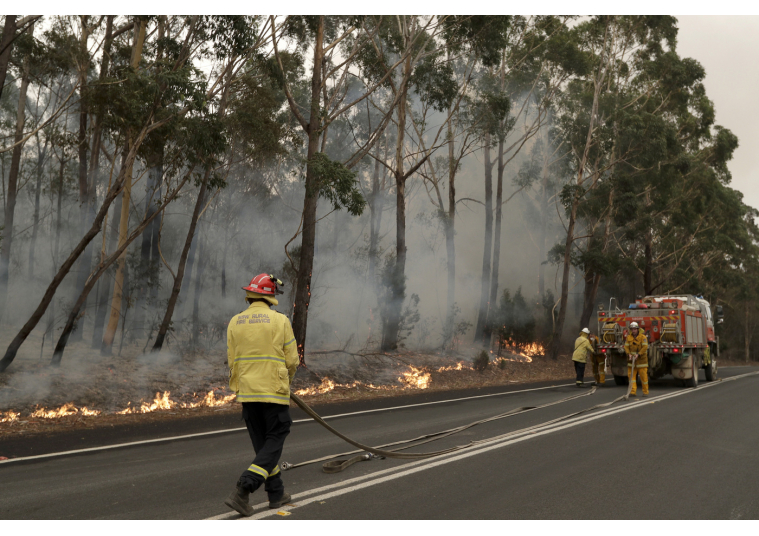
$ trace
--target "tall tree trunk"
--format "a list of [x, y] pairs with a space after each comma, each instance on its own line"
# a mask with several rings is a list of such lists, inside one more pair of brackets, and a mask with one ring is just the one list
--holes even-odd
[[203, 276], [205, 268], [207, 264], [207, 236], [199, 232], [198, 260], [197, 273], [195, 283], [195, 287], [193, 299], [192, 322], [192, 341], [195, 346], [199, 345], [201, 327], [200, 329], [199, 306], [203, 285]]
[[596, 281], [600, 281], [600, 275], [595, 272], [588, 266], [584, 271], [583, 307], [580, 319], [580, 329], [587, 327], [589, 327], [589, 322], [594, 308], [593, 306], [597, 289]]
[[307, 319], [311, 293], [310, 289], [311, 285], [315, 248], [316, 226], [316, 217], [318, 198], [318, 191], [317, 178], [312, 167], [312, 160], [319, 147], [320, 126], [320, 97], [322, 81], [321, 67], [323, 62], [324, 16], [320, 16], [318, 24], [314, 46], [314, 56], [311, 86], [311, 102], [308, 129], [307, 165], [303, 215], [303, 228], [301, 244], [301, 252], [299, 264], [292, 325], [297, 343], [301, 367], [305, 365], [305, 348], [307, 329]]
[[372, 288], [376, 290], [377, 283], [376, 278], [376, 266], [378, 254], [379, 228], [379, 219], [381, 215], [380, 198], [380, 143], [375, 146], [375, 157], [374, 168], [372, 176], [372, 185], [371, 196], [369, 200], [370, 218], [370, 229], [368, 259], [368, 280]]
[[181, 289], [190, 248], [195, 236], [195, 231], [202, 206], [211, 172], [211, 167], [208, 166], [205, 173], [191, 218], [190, 225], [183, 249], [180, 258], [176, 276], [168, 302], [166, 311], [158, 332], [152, 351], [157, 352], [161, 351], [167, 333], [169, 329], [176, 304]]
[[3, 90], [5, 83], [7, 73], [7, 69], [11, 54], [12, 46], [12, 42], [15, 37], [15, 33], [17, 28], [16, 23], [17, 15], [6, 15], [2, 37], [0, 40], [0, 97], [2, 97]]
[[39, 224], [40, 202], [44, 161], [47, 151], [49, 140], [46, 139], [44, 148], [38, 154], [38, 159], [36, 169], [36, 178], [35, 193], [34, 210], [32, 230], [32, 234], [30, 242], [29, 259], [29, 279], [32, 280], [34, 276], [36, 243], [38, 232]]
[[[64, 184], [64, 172], [66, 160], [61, 159], [59, 169], [58, 192], [57, 198], [56, 211], [53, 254], [52, 264], [53, 276], [58, 264], [60, 248], [61, 221], [62, 209], [62, 196]], [[48, 316], [46, 332], [45, 336], [52, 342], [54, 337], [55, 321], [55, 301], [51, 299], [50, 307], [48, 311]]]
[[[586, 269], [585, 280], [585, 285], [583, 310], [580, 322], [580, 330], [584, 327], [588, 327], [591, 319], [601, 278], [601, 274], [595, 271], [591, 277]], [[604, 235], [602, 241], [602, 252], [605, 253], [608, 249], [614, 206], [614, 188], [610, 188], [607, 211], [604, 224]]]
[[[103, 280], [98, 282], [98, 287], [96, 299], [97, 307], [93, 326], [92, 349], [100, 348], [102, 344], [103, 332], [106, 317], [109, 311], [109, 299], [111, 288], [110, 281]], [[108, 233], [107, 218], [102, 230], [103, 236], [101, 247], [100, 257], [101, 261], [106, 257], [106, 252], [116, 249], [116, 245], [118, 238], [118, 226], [116, 222], [120, 221], [121, 208], [122, 204], [121, 195], [119, 195], [114, 205], [113, 216], [111, 219], [111, 232], [109, 238]], [[126, 165], [127, 151], [125, 149], [122, 155], [122, 160], [119, 174], [123, 173]]]
[[[80, 19], [82, 30], [80, 49], [79, 82], [80, 109], [79, 114], [79, 128], [77, 140], [78, 152], [78, 175], [80, 210], [80, 231], [83, 235], [91, 221], [90, 214], [94, 208], [93, 203], [90, 199], [91, 194], [88, 179], [87, 152], [87, 133], [88, 111], [86, 98], [87, 86], [87, 74], [89, 66], [89, 60], [87, 46], [89, 36], [88, 21], [88, 16], [82, 15]], [[74, 297], [80, 293], [90, 272], [92, 261], [92, 245], [90, 244], [85, 250], [84, 254], [79, 259], [77, 270], [77, 276]], [[79, 329], [73, 333], [74, 340], [81, 340], [83, 330]]]
[[[155, 273], [159, 268], [158, 256], [154, 252], [157, 248], [157, 233], [160, 220], [155, 217], [142, 235], [139, 270], [133, 274], [137, 292], [133, 322], [133, 329], [140, 333], [145, 331], [145, 318], [149, 295], [155, 282]], [[163, 169], [163, 153], [162, 149], [148, 158], [148, 178], [146, 187], [145, 208], [146, 217], [150, 217], [157, 209], [160, 201]]]
[[[102, 141], [102, 119], [98, 113], [94, 118], [92, 132], [89, 168], [86, 172], [87, 182], [86, 208], [82, 228], [83, 233], [91, 224], [95, 217], [97, 202], [97, 190], [99, 175], [99, 163]], [[107, 16], [105, 33], [99, 78], [99, 82], [103, 82], [107, 76], [110, 62], [114, 16]], [[95, 247], [93, 243], [89, 243], [81, 258], [74, 296], [81, 294], [90, 271], [89, 269], [92, 265]], [[82, 121], [80, 117], [80, 193], [82, 189], [82, 163], [86, 163], [86, 148], [84, 144], [84, 133], [82, 129]], [[104, 321], [104, 309], [100, 309], [99, 303], [96, 298], [95, 324], [99, 324], [97, 338], [98, 346], [102, 337], [102, 329]], [[81, 340], [83, 333], [83, 328], [73, 332], [70, 340], [75, 341]], [[86, 112], [83, 118], [85, 132], [87, 118]], [[86, 71], [82, 75], [84, 84], [86, 84]], [[85, 106], [85, 112], [89, 111]]]
[[560, 308], [557, 320], [554, 326], [549, 354], [553, 359], [557, 359], [559, 354], [564, 322], [566, 317], [569, 283], [569, 276], [571, 264], [571, 249], [574, 239], [574, 230], [579, 202], [579, 198], [574, 197], [572, 203], [569, 220], [567, 226], [566, 241], [565, 239], [560, 302]]
[[388, 307], [387, 322], [382, 344], [382, 351], [397, 350], [402, 307], [405, 296], [405, 275], [406, 253], [405, 192], [405, 180], [401, 177], [396, 177], [396, 258], [392, 277], [390, 303]]
[[[5, 212], [2, 246], [0, 250], [0, 317], [5, 309], [9, 280], [10, 260], [13, 238], [13, 230], [18, 180], [21, 159], [23, 131], [25, 120], [26, 97], [30, 79], [29, 55], [26, 55], [23, 60], [22, 77], [18, 101], [14, 144], [18, 144], [13, 149], [8, 183], [7, 198]], [[30, 27], [29, 32], [31, 36], [33, 27]]]
[[745, 310], [744, 333], [744, 358], [746, 363], [748, 363], [750, 355], [750, 343], [751, 341], [750, 324], [749, 320], [750, 316], [750, 306], [749, 301], [745, 301]]
[[[455, 250], [455, 215], [456, 195], [455, 182], [457, 163], [454, 157], [454, 141], [452, 120], [449, 120], [447, 129], [448, 143], [448, 207], [445, 219], [446, 261], [447, 283], [446, 308], [446, 323], [444, 331], [443, 348], [450, 348], [454, 336], [456, 311], [455, 306], [456, 255]], [[452, 117], [452, 110], [449, 109], [449, 117]], [[450, 60], [450, 50], [447, 56]]]
[[497, 306], [500, 259], [500, 249], [502, 218], [503, 177], [504, 170], [503, 157], [504, 142], [501, 138], [498, 145], [497, 170], [497, 186], [495, 208], [494, 238], [490, 290], [488, 324], [492, 323], [492, 315], [489, 313], [494, 310]]
[[[87, 163], [87, 128], [88, 112], [86, 99], [87, 85], [87, 73], [89, 65], [87, 47], [89, 35], [87, 23], [89, 17], [83, 14], [80, 18], [81, 28], [80, 56], [79, 75], [79, 127], [77, 139], [78, 159], [78, 183], [79, 189], [80, 231], [83, 235], [86, 228], [89, 201]], [[90, 265], [84, 263], [89, 260], [86, 252], [79, 260], [76, 288], [78, 294], [83, 286], [89, 272]]]
[[229, 244], [228, 235], [229, 225], [225, 225], [224, 232], [224, 245], [222, 257], [221, 278], [221, 291], [222, 299], [226, 298], [226, 264], [228, 248]]
[[[191, 246], [188, 255], [185, 271], [186, 276], [183, 280], [179, 295], [181, 297], [176, 306], [175, 315], [179, 323], [185, 320], [184, 309], [186, 304], [186, 300], [190, 293], [190, 289], [192, 281], [193, 270], [195, 266], [196, 252], [198, 248], [198, 242], [199, 238], [197, 233], [192, 237]], [[205, 200], [201, 199], [201, 210]]]
[[481, 292], [478, 316], [475, 331], [474, 342], [482, 342], [486, 326], [489, 307], [489, 293], [491, 260], [493, 221], [492, 198], [492, 165], [490, 154], [490, 135], [486, 133], [484, 148], [485, 184], [485, 218], [484, 245], [481, 280]]
[[[120, 318], [124, 279], [124, 269], [126, 261], [126, 249], [117, 263], [109, 320], [105, 331], [101, 348], [101, 355], [111, 355], [113, 342]], [[122, 207], [119, 228], [119, 245], [123, 244], [127, 237], [131, 193], [132, 165], [128, 166], [126, 173], [122, 201]], [[136, 35], [131, 62], [132, 68], [137, 69], [141, 60], [146, 31], [146, 19], [139, 19], [139, 24], [135, 20], [135, 31]], [[133, 143], [131, 134], [127, 145], [131, 147]]]
[[[395, 171], [396, 199], [396, 259], [390, 283], [390, 295], [389, 302], [386, 306], [385, 323], [381, 347], [383, 351], [393, 350], [397, 349], [402, 307], [405, 296], [405, 268], [407, 251], [406, 246], [405, 199], [404, 149], [407, 99], [407, 84], [404, 83], [398, 103], [398, 114], [396, 152], [395, 159], [396, 167]], [[411, 65], [411, 60], [409, 56], [404, 63], [403, 79], [407, 80]]]
[[539, 240], [538, 245], [539, 251], [538, 282], [538, 289], [541, 300], [545, 297], [545, 265], [547, 261], [546, 240], [548, 213], [548, 181], [546, 171], [544, 167], [543, 179], [544, 177], [541, 194], [540, 205], [540, 219]]
[[[571, 263], [571, 249], [575, 238], [574, 230], [580, 198], [573, 196], [565, 240], [560, 301], [560, 308], [557, 320], [554, 326], [549, 354], [552, 359], [558, 358], [568, 302], [569, 274]], [[582, 155], [578, 164], [576, 186], [580, 187], [584, 185], [589, 153], [593, 144], [593, 133], [597, 119], [600, 96], [606, 72], [606, 64], [609, 60], [602, 53], [597, 73], [594, 79], [594, 94], [590, 113], [590, 117], [586, 140]], [[604, 54], [609, 38], [609, 27], [608, 22], [604, 39]]]

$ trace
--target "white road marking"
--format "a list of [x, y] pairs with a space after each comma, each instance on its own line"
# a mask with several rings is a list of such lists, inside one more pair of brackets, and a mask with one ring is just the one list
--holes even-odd
[[[526, 431], [513, 437], [505, 438], [490, 445], [478, 447], [460, 454], [454, 453], [437, 457], [432, 460], [422, 460], [403, 465], [405, 469], [399, 472], [397, 468], [391, 468], [351, 479], [338, 483], [295, 494], [292, 498], [296, 505], [282, 507], [282, 511], [289, 511], [318, 501], [322, 501], [429, 469], [461, 460], [476, 455], [505, 447], [532, 438], [550, 434], [619, 413], [640, 407], [646, 407], [651, 403], [661, 401], [691, 393], [729, 381], [759, 374], [759, 372], [752, 372], [704, 384], [694, 389], [687, 389], [655, 397], [632, 401], [629, 405], [619, 408], [609, 408], [587, 416], [579, 416], [560, 423], [549, 425], [542, 429]], [[265, 510], [245, 519], [260, 519], [276, 514], [276, 511]], [[208, 519], [230, 519], [238, 514], [225, 513]], [[253, 508], [268, 506], [268, 503], [261, 503]], [[322, 492], [348, 485], [327, 493]], [[316, 493], [321, 495], [311, 496]]]
[[[6, 460], [0, 460], [0, 464], [4, 464], [22, 461], [55, 457], [120, 448], [178, 440], [220, 434], [244, 431], [246, 427], [220, 430], [154, 439], [131, 442], [51, 453], [31, 456], [13, 458]], [[379, 412], [446, 403], [490, 397], [521, 393], [570, 386], [574, 384], [562, 384], [543, 387], [497, 393], [422, 403], [374, 409], [326, 416], [322, 419], [332, 419], [340, 417]], [[314, 422], [311, 418], [293, 420], [294, 423]]]

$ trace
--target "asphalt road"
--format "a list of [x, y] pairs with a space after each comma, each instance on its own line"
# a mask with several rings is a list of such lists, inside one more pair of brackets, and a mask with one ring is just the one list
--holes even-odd
[[[699, 389], [685, 389], [667, 378], [651, 383], [651, 397], [622, 402], [521, 434], [435, 458], [418, 461], [374, 460], [357, 464], [336, 475], [323, 474], [319, 463], [282, 473], [294, 503], [279, 510], [268, 510], [262, 490], [252, 496], [257, 518], [302, 519], [759, 519], [759, 375], [706, 384], [702, 371]], [[0, 463], [0, 519], [162, 519], [239, 518], [222, 503], [253, 456], [246, 432], [232, 432], [69, 455]], [[330, 419], [333, 426], [362, 443], [382, 444], [462, 425], [516, 408], [559, 401], [580, 391], [572, 386], [551, 387], [526, 385], [505, 394], [446, 402], [434, 400], [398, 409], [356, 405], [362, 413]], [[413, 449], [421, 452], [469, 443], [532, 427], [614, 399], [625, 393], [622, 387], [606, 386], [587, 396], [477, 426], [456, 435]], [[312, 421], [294, 423], [282, 460], [294, 463], [353, 449]], [[758, 370], [740, 367], [720, 370], [722, 380]], [[342, 406], [329, 413], [347, 413], [353, 408]]]

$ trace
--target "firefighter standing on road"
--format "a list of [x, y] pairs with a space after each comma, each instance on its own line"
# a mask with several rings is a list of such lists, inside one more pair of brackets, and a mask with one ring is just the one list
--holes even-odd
[[592, 359], [593, 359], [593, 374], [597, 385], [603, 385], [605, 382], [605, 361], [606, 357], [604, 353], [599, 352], [597, 347], [598, 343], [597, 337], [591, 335], [591, 340], [594, 351]]
[[588, 356], [593, 355], [594, 349], [589, 339], [590, 332], [587, 327], [581, 330], [580, 336], [576, 339], [572, 359], [573, 360], [576, 373], [576, 387], [584, 387], [585, 385], [583, 380], [585, 367]]
[[[640, 376], [643, 396], [648, 396], [649, 392], [648, 379], [648, 358], [647, 354], [648, 346], [648, 341], [644, 332], [639, 327], [637, 322], [630, 323], [630, 334], [627, 336], [624, 347], [625, 352], [628, 358], [628, 377], [631, 384], [630, 396], [635, 396], [637, 387], [636, 376]], [[637, 356], [636, 358], [633, 364], [633, 356]]]
[[236, 393], [236, 400], [242, 403], [242, 412], [256, 455], [252, 463], [239, 479], [236, 488], [225, 501], [226, 505], [245, 516], [253, 515], [253, 510], [249, 504], [249, 495], [262, 485], [267, 493], [270, 508], [278, 508], [290, 501], [290, 495], [285, 493], [278, 463], [292, 422], [289, 412], [289, 387], [299, 362], [297, 346], [291, 325], [286, 316], [271, 309], [278, 302], [274, 295], [284, 293], [278, 288], [284, 284], [272, 275], [260, 274], [253, 279], [248, 287], [243, 287], [249, 307], [230, 321], [227, 332], [228, 360], [230, 371], [230, 389]]

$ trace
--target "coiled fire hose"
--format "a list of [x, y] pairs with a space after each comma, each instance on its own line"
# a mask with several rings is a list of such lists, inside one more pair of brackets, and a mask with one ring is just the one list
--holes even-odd
[[[610, 406], [622, 400], [628, 399], [631, 388], [629, 385], [627, 394], [606, 403], [599, 404], [549, 421], [487, 439], [472, 441], [467, 444], [437, 451], [422, 453], [402, 453], [398, 451], [414, 447], [452, 435], [477, 425], [497, 420], [521, 413], [544, 408], [594, 394], [596, 390], [595, 385], [590, 391], [538, 406], [519, 407], [501, 414], [444, 431], [424, 435], [411, 439], [398, 441], [374, 447], [364, 445], [346, 436], [331, 426], [298, 396], [291, 392], [290, 397], [303, 411], [333, 434], [359, 449], [354, 451], [331, 455], [295, 464], [284, 462], [280, 466], [283, 471], [320, 462], [327, 462], [322, 465], [322, 470], [327, 473], [337, 473], [360, 461], [368, 461], [374, 458], [414, 459], [415, 460], [429, 458], [496, 441], [566, 420], [584, 413]], [[340, 457], [366, 452], [345, 460], [335, 460]], [[399, 445], [406, 445], [385, 451], [384, 448]]]

